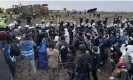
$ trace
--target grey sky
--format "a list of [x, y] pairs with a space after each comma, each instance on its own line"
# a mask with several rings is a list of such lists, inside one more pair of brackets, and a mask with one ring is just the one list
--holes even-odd
[[22, 5], [33, 4], [45, 4], [45, 3], [49, 5], [49, 9], [54, 9], [59, 10], [57, 9], [62, 10], [64, 8], [66, 8], [70, 10], [74, 9], [78, 10], [82, 10], [87, 9], [85, 10], [93, 8], [98, 8], [99, 11], [128, 11], [133, 12], [133, 1], [4, 1], [0, 1], [0, 7], [2, 7], [6, 8], [10, 7], [14, 4], [19, 4], [19, 2], [21, 2]]

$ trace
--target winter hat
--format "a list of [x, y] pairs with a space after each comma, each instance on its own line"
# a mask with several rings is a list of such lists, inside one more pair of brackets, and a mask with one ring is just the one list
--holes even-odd
[[82, 52], [86, 52], [86, 45], [85, 44], [81, 44], [80, 46], [79, 44], [79, 50]]
[[98, 47], [96, 46], [94, 46], [93, 49], [94, 52], [98, 52]]

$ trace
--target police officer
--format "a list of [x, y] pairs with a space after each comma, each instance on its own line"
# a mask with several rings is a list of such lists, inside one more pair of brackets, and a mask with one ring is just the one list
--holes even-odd
[[42, 23], [43, 25], [46, 21], [46, 18], [44, 16], [42, 19]]
[[31, 24], [31, 20], [32, 20], [31, 16], [28, 16], [27, 19], [27, 25], [30, 25]]
[[7, 25], [3, 22], [0, 22], [0, 31], [6, 30], [7, 29]]
[[10, 21], [12, 18], [12, 12], [10, 12]]

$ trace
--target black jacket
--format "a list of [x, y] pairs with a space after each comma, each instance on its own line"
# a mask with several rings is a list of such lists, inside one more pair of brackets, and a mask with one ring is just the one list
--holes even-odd
[[91, 56], [92, 61], [91, 59], [92, 63], [91, 66], [92, 64], [92, 69], [95, 70], [99, 68], [100, 67], [99, 63], [100, 65], [100, 55], [93, 52]]
[[77, 72], [83, 74], [88, 73], [90, 71], [91, 67], [91, 59], [89, 54], [85, 53], [81, 54], [78, 56], [77, 64], [76, 71]]

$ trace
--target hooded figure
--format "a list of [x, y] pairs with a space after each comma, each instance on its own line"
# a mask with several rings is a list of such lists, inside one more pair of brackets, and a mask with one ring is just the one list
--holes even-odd
[[99, 71], [100, 63], [100, 52], [98, 47], [96, 46], [94, 46], [92, 50], [92, 56], [91, 54], [92, 64], [92, 75], [94, 80], [98, 80], [97, 71], [98, 69]]
[[126, 48], [126, 54], [128, 55], [132, 53], [133, 53], [133, 45], [128, 45], [124, 48]]
[[59, 40], [59, 36], [57, 34], [54, 39], [54, 40], [57, 44]]
[[95, 25], [95, 23], [92, 24], [92, 29], [93, 31], [96, 30]]
[[42, 69], [46, 67], [47, 66], [47, 62], [46, 49], [46, 40], [44, 39], [43, 38], [42, 43], [39, 47], [38, 45], [38, 56], [39, 62], [38, 60], [39, 66], [39, 68]]
[[81, 44], [79, 47], [79, 49], [81, 53], [78, 57], [76, 70], [77, 74], [76, 75], [76, 80], [89, 80], [90, 76], [89, 78], [88, 72], [89, 74], [91, 67], [91, 59], [89, 54], [86, 54], [86, 45], [85, 44]]
[[65, 30], [65, 35], [64, 33], [65, 39], [65, 40], [69, 45], [70, 40], [69, 33], [67, 28], [63, 29]]

